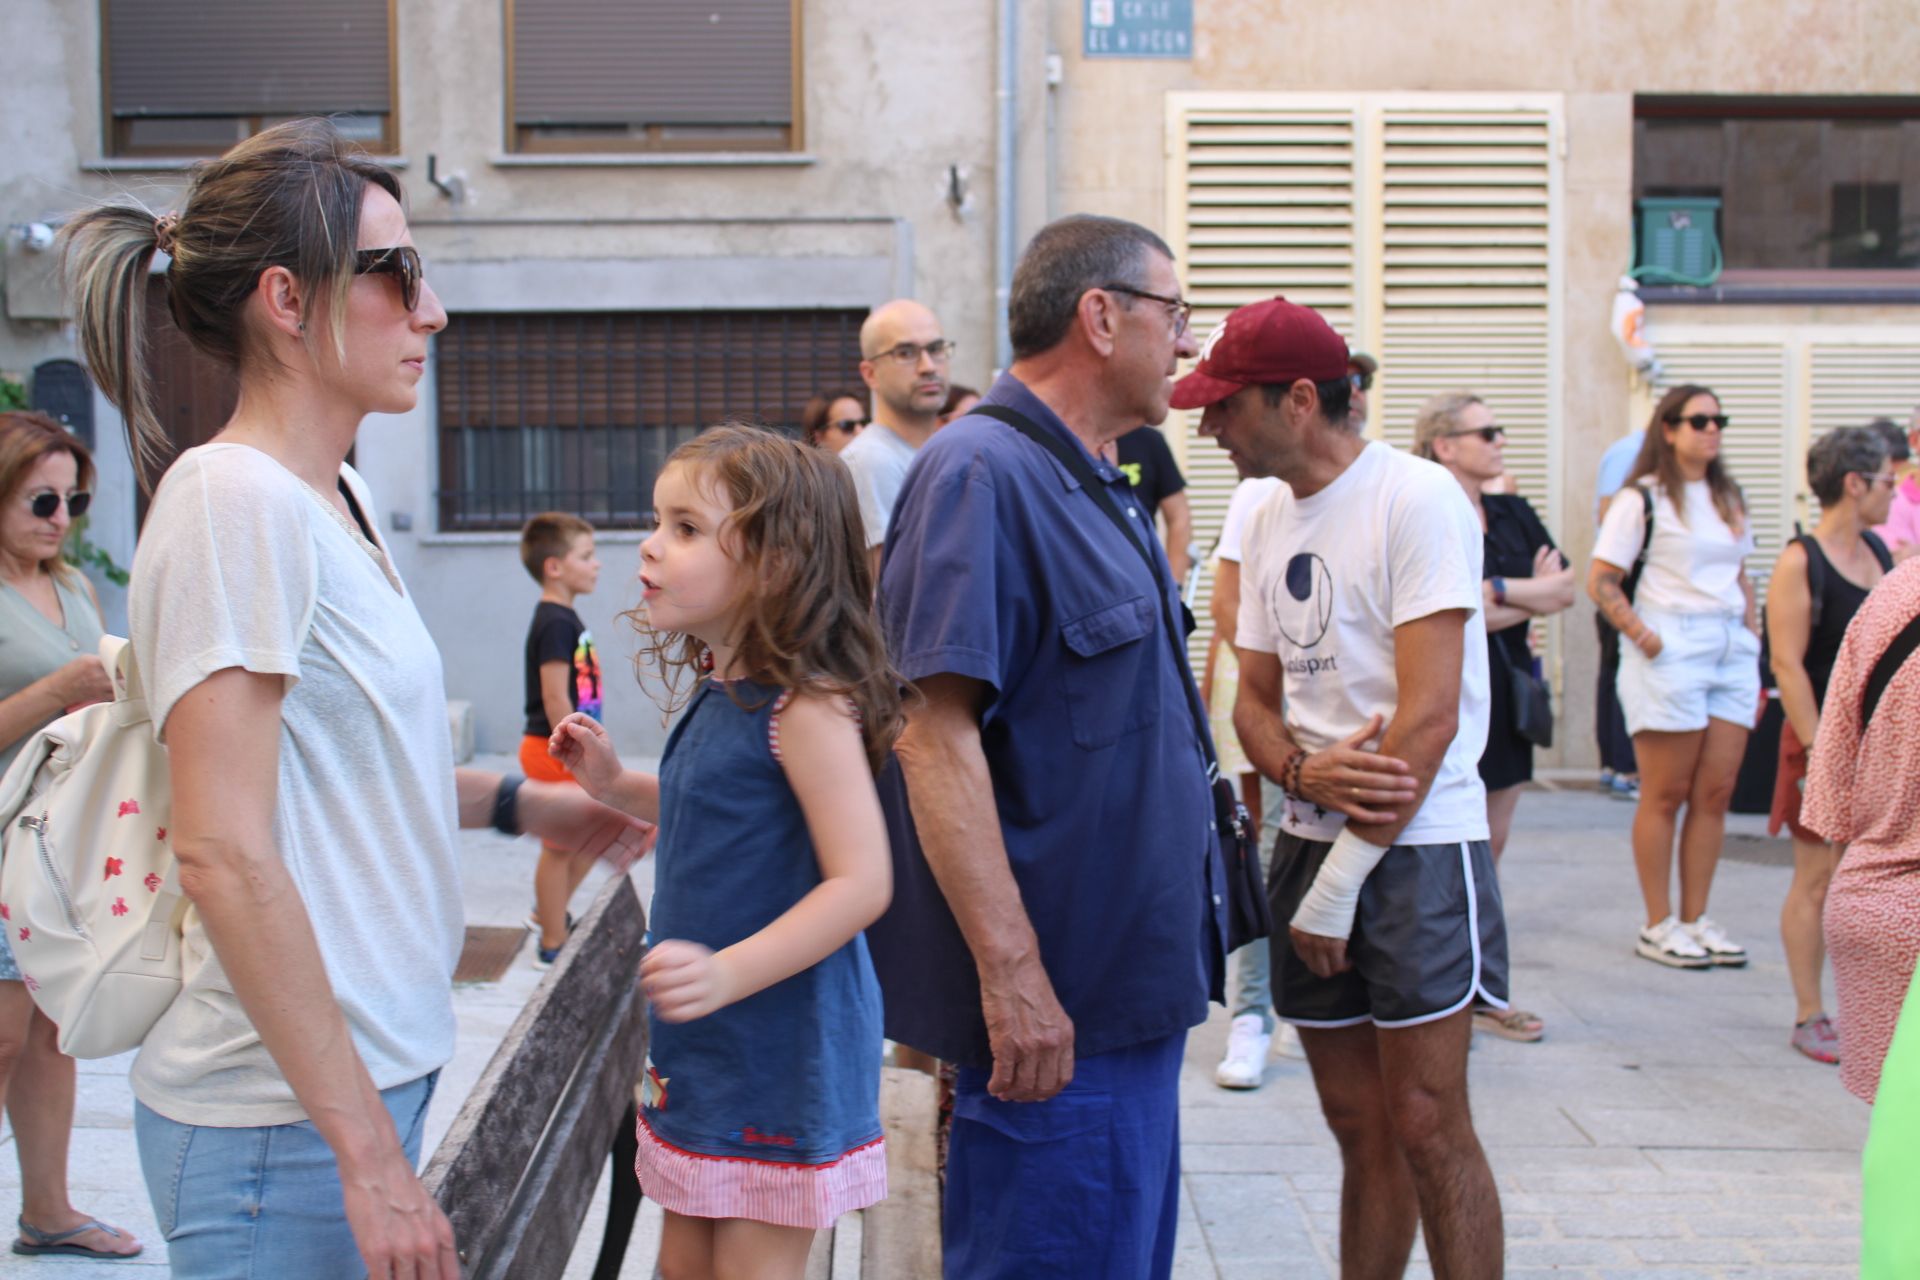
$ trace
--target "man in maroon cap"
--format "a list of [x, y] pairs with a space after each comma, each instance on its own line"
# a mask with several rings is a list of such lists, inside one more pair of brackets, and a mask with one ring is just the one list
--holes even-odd
[[1209, 336], [1195, 369], [1175, 386], [1174, 407], [1204, 410], [1199, 430], [1218, 441], [1243, 476], [1274, 475], [1284, 482], [1250, 517], [1242, 540], [1241, 603], [1234, 644], [1242, 667], [1234, 724], [1248, 758], [1286, 793], [1269, 894], [1290, 935], [1271, 939], [1276, 1013], [1300, 1029], [1324, 1111], [1343, 1153], [1341, 1252], [1344, 1276], [1400, 1275], [1409, 1257], [1417, 1222], [1425, 1222], [1435, 1275], [1500, 1275], [1503, 1237], [1498, 1195], [1469, 1113], [1465, 1070], [1474, 1000], [1506, 1007], [1508, 952], [1477, 764], [1486, 739], [1489, 691], [1485, 627], [1480, 626], [1482, 534], [1460, 487], [1441, 467], [1361, 437], [1349, 416], [1349, 349], [1315, 311], [1276, 298], [1233, 311]]

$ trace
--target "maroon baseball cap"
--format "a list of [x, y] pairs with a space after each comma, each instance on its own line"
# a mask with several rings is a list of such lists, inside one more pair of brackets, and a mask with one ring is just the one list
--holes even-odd
[[1290, 384], [1302, 378], [1317, 382], [1337, 380], [1346, 376], [1349, 358], [1347, 343], [1313, 310], [1278, 297], [1240, 307], [1227, 315], [1208, 336], [1193, 370], [1175, 384], [1171, 399], [1172, 407], [1185, 410], [1204, 408], [1252, 384]]

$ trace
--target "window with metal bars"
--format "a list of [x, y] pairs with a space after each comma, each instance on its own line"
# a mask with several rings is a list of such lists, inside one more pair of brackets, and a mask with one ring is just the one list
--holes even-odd
[[531, 515], [548, 509], [575, 512], [602, 529], [648, 528], [654, 481], [668, 454], [711, 424], [740, 418], [794, 433], [810, 395], [858, 376], [860, 310], [455, 314], [435, 341], [439, 449], [438, 528], [444, 532], [513, 531]]

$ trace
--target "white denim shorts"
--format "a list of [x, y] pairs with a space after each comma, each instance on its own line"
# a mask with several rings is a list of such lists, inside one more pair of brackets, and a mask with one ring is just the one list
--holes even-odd
[[1760, 696], [1759, 638], [1745, 626], [1741, 615], [1729, 613], [1671, 613], [1642, 609], [1638, 614], [1660, 637], [1663, 649], [1651, 660], [1623, 635], [1617, 688], [1629, 733], [1647, 731], [1688, 732], [1706, 729], [1710, 717], [1751, 729], [1755, 722]]

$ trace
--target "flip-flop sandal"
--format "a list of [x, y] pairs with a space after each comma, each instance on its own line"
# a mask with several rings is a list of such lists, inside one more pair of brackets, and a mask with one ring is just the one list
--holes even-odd
[[40, 1230], [20, 1218], [17, 1222], [24, 1239], [16, 1239], [11, 1251], [18, 1255], [55, 1255], [87, 1257], [104, 1261], [130, 1260], [143, 1252], [143, 1245], [130, 1253], [113, 1253], [73, 1242], [74, 1238], [90, 1230], [98, 1230], [116, 1239], [122, 1238], [122, 1231], [97, 1221], [90, 1221], [66, 1231], [54, 1233]]
[[1473, 1015], [1473, 1029], [1521, 1043], [1537, 1042], [1544, 1036], [1544, 1023], [1536, 1013], [1513, 1008], [1502, 1010], [1488, 1006], [1476, 1006]]

